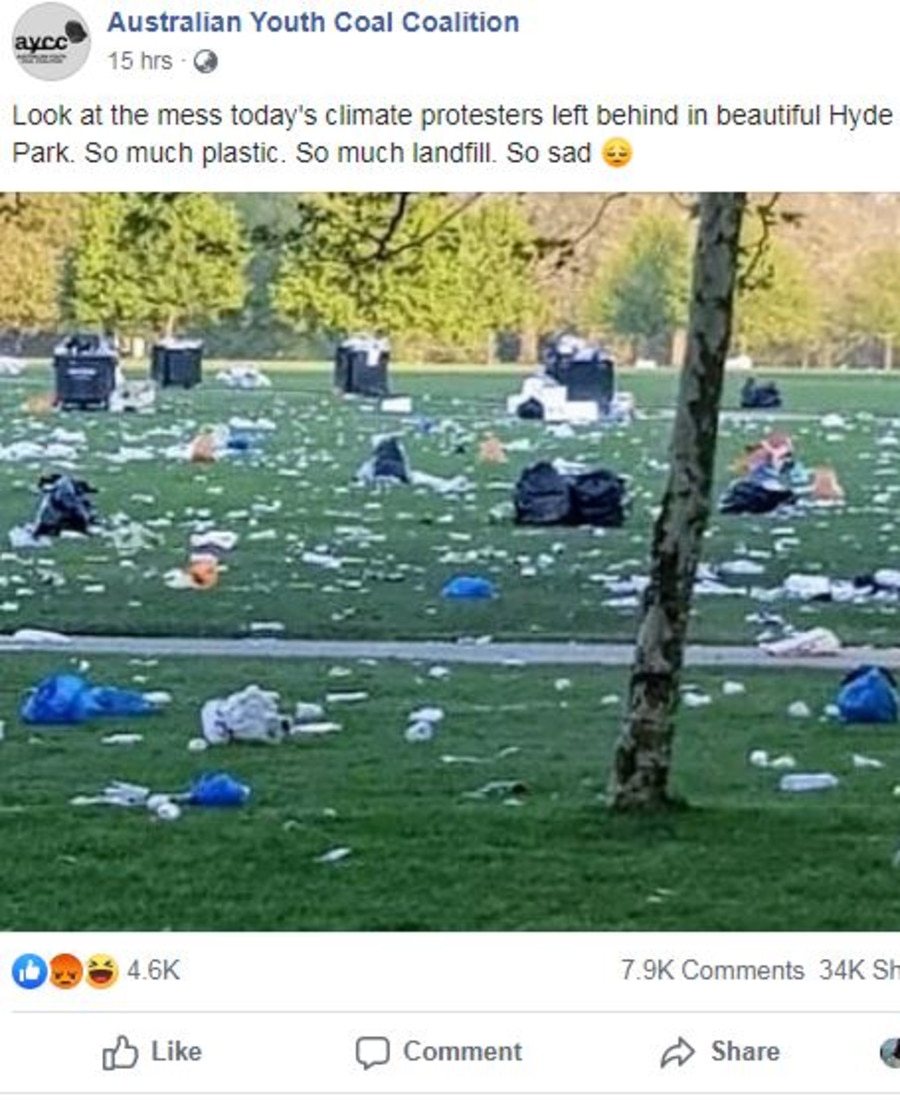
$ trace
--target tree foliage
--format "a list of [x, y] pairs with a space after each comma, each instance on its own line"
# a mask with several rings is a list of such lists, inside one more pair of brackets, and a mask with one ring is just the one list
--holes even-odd
[[900, 249], [875, 251], [860, 259], [851, 275], [847, 297], [847, 321], [854, 332], [863, 337], [887, 338], [894, 342], [900, 341]]
[[59, 288], [65, 251], [73, 238], [80, 200], [77, 196], [63, 194], [3, 195], [0, 204], [0, 326], [21, 331], [35, 331], [55, 325], [59, 315]]
[[628, 235], [603, 263], [596, 283], [587, 300], [586, 319], [589, 323], [598, 323], [613, 333], [627, 338], [639, 346], [668, 338], [675, 329], [683, 326], [686, 320], [690, 272], [690, 232], [685, 220], [652, 210], [635, 220]]
[[[736, 310], [736, 344], [755, 355], [786, 349], [802, 351], [813, 343], [822, 331], [823, 316], [819, 298], [807, 265], [796, 249], [786, 242], [773, 238], [765, 246], [765, 272], [740, 289]], [[746, 247], [752, 250], [757, 242], [751, 241]]]
[[298, 225], [283, 245], [282, 260], [273, 296], [279, 314], [303, 330], [332, 332], [373, 331], [418, 344], [438, 344], [461, 351], [480, 349], [493, 332], [525, 323], [537, 312], [539, 301], [530, 272], [535, 252], [533, 234], [526, 219], [511, 202], [499, 199], [475, 202], [438, 195], [400, 195], [385, 193], [306, 196], [298, 204]]
[[207, 194], [99, 194], [86, 197], [77, 241], [72, 253], [67, 290], [68, 311], [78, 323], [129, 332], [171, 333], [175, 328], [214, 319], [241, 306], [247, 290], [245, 273], [248, 251], [241, 224], [232, 205]]

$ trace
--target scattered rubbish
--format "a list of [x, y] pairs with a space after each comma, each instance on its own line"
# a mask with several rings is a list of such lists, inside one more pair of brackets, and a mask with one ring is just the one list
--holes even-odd
[[143, 735], [132, 733], [118, 733], [108, 735], [101, 738], [101, 743], [107, 745], [119, 746], [120, 745], [132, 745], [140, 743], [144, 740]]
[[386, 397], [381, 400], [379, 407], [381, 412], [385, 413], [394, 414], [408, 415], [412, 413], [413, 405], [412, 398], [407, 395], [398, 395], [390, 397]]
[[404, 737], [407, 742], [412, 743], [431, 741], [435, 734], [435, 727], [430, 723], [422, 720], [418, 720], [411, 723], [405, 731]]
[[132, 717], [155, 713], [158, 709], [141, 693], [115, 687], [92, 686], [82, 677], [69, 672], [48, 676], [31, 690], [21, 708], [21, 719], [29, 724], [45, 725], [58, 724], [78, 724], [94, 718], [117, 717]]
[[810, 490], [810, 497], [819, 504], [842, 504], [845, 500], [845, 493], [833, 468], [829, 467], [818, 467], [813, 470], [812, 482]]
[[519, 798], [529, 793], [529, 786], [523, 780], [495, 780], [487, 783], [476, 790], [464, 792], [463, 797], [473, 799], [488, 799], [493, 798], [504, 799], [512, 797]]
[[895, 723], [898, 718], [898, 701], [895, 681], [891, 673], [884, 669], [874, 666], [862, 666], [844, 676], [836, 701], [840, 717], [845, 723], [870, 724]]
[[741, 388], [740, 397], [740, 408], [745, 409], [763, 409], [780, 408], [782, 404], [782, 398], [776, 382], [758, 382], [751, 377], [746, 379]]
[[325, 717], [324, 707], [318, 704], [305, 702], [298, 702], [295, 707], [294, 718], [297, 723], [315, 722]]
[[877, 759], [854, 753], [851, 757], [852, 765], [858, 769], [866, 769], [879, 770], [885, 767], [884, 763]]
[[234, 549], [238, 541], [238, 535], [232, 531], [222, 530], [210, 530], [190, 535], [191, 550], [200, 553], [228, 553]]
[[334, 864], [342, 861], [352, 854], [352, 849], [348, 847], [335, 847], [316, 857], [315, 862], [325, 864]]
[[769, 768], [776, 770], [786, 770], [796, 768], [797, 762], [795, 758], [791, 755], [782, 755], [769, 761]]
[[804, 701], [795, 701], [788, 706], [787, 711], [789, 717], [799, 719], [807, 719], [811, 717], [812, 713], [810, 708]]
[[155, 811], [157, 818], [163, 821], [170, 822], [178, 820], [182, 815], [182, 811], [179, 805], [170, 801], [164, 801], [157, 806]]
[[236, 741], [275, 744], [281, 743], [291, 730], [291, 720], [279, 712], [279, 694], [264, 690], [256, 684], [252, 684], [224, 699], [211, 699], [204, 703], [201, 709], [201, 725], [204, 739], [210, 744], [217, 745]]
[[769, 754], [764, 750], [752, 750], [748, 757], [748, 761], [752, 766], [760, 768], [767, 768], [769, 765]]
[[340, 724], [332, 722], [306, 722], [293, 725], [290, 730], [290, 736], [293, 738], [316, 737], [324, 736], [330, 734], [339, 732], [343, 729]]
[[769, 655], [783, 657], [808, 656], [826, 656], [840, 653], [841, 642], [834, 632], [825, 628], [817, 627], [805, 632], [795, 633], [777, 641], [760, 642], [760, 648]]
[[746, 693], [746, 688], [744, 684], [740, 682], [731, 680], [723, 681], [721, 690], [723, 695], [728, 696], [734, 696]]
[[350, 704], [364, 701], [369, 698], [369, 693], [364, 691], [358, 691], [354, 692], [335, 692], [327, 693], [325, 699], [326, 703]]
[[98, 491], [87, 482], [67, 475], [54, 474], [39, 478], [38, 486], [42, 496], [31, 531], [34, 538], [55, 537], [66, 531], [85, 535], [89, 533], [97, 521], [97, 514], [91, 497]]
[[202, 774], [192, 785], [187, 799], [192, 805], [206, 807], [237, 807], [245, 804], [252, 793], [250, 786], [241, 782], [227, 772]]
[[683, 692], [681, 696], [681, 702], [686, 706], [690, 708], [695, 708], [705, 706], [711, 704], [712, 698], [707, 694], [688, 690]]
[[208, 748], [210, 743], [204, 737], [197, 737], [189, 740], [187, 745], [188, 751], [196, 753], [204, 751]]
[[148, 414], [155, 410], [157, 399], [157, 387], [153, 381], [130, 380], [122, 377], [109, 397], [109, 411], [116, 414], [129, 413]]
[[57, 632], [33, 628], [19, 628], [11, 636], [11, 640], [17, 644], [42, 646], [47, 645], [72, 645], [72, 640], [69, 636]]
[[490, 435], [483, 440], [479, 446], [479, 460], [484, 463], [497, 464], [502, 464], [507, 462], [507, 456], [505, 448], [499, 439], [495, 435]]
[[373, 454], [357, 471], [356, 480], [363, 484], [394, 483], [407, 485], [410, 481], [410, 470], [406, 453], [400, 440], [395, 437], [383, 437], [375, 441]]
[[427, 673], [430, 678], [435, 679], [443, 679], [447, 677], [451, 674], [450, 669], [444, 666], [435, 665], [429, 668]]
[[542, 526], [555, 525], [578, 526], [583, 525], [604, 528], [620, 528], [625, 522], [626, 483], [623, 478], [605, 469], [575, 474], [561, 472], [559, 465], [543, 461], [526, 468], [519, 477], [514, 490], [515, 523], [522, 525]]
[[442, 598], [458, 600], [471, 600], [494, 599], [497, 593], [494, 584], [484, 577], [471, 575], [461, 575], [453, 578], [444, 585], [441, 591]]
[[235, 389], [250, 390], [264, 388], [270, 388], [272, 384], [268, 376], [252, 365], [242, 364], [237, 364], [217, 373], [217, 379], [229, 388]]
[[719, 503], [719, 510], [724, 514], [766, 514], [796, 502], [796, 495], [792, 489], [784, 487], [777, 479], [768, 474], [762, 468], [744, 478], [733, 482], [725, 491]]
[[839, 784], [839, 779], [831, 773], [824, 772], [820, 773], [793, 773], [782, 776], [779, 783], [779, 790], [783, 792], [796, 793], [801, 793], [835, 789]]

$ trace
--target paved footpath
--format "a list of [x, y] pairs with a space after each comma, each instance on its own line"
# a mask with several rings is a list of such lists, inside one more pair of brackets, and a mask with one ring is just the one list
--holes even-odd
[[[251, 639], [215, 639], [175, 637], [70, 636], [68, 641], [25, 643], [0, 634], [0, 655], [33, 652], [50, 652], [151, 657], [202, 657], [312, 660], [317, 659], [346, 660], [367, 658], [449, 664], [499, 665], [503, 664], [629, 666], [634, 648], [626, 644], [526, 643], [461, 643], [430, 641], [331, 641], [263, 638]], [[869, 663], [900, 669], [900, 649], [845, 648], [839, 655], [827, 657], [771, 657], [754, 647], [701, 645], [688, 647], [687, 667], [743, 667], [845, 670]]]

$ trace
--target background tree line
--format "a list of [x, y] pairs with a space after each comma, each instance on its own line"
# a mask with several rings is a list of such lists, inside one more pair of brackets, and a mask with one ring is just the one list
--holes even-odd
[[[0, 204], [0, 326], [11, 345], [28, 346], [26, 337], [71, 326], [105, 329], [124, 337], [188, 331], [205, 337], [213, 354], [253, 358], [322, 356], [334, 338], [354, 330], [390, 334], [400, 356], [411, 359], [489, 361], [497, 355], [534, 360], [538, 333], [569, 326], [612, 344], [623, 360], [681, 361], [687, 317], [690, 263], [696, 226], [690, 197], [673, 196], [502, 195], [496, 196], [367, 194], [328, 195], [117, 194], [5, 196]], [[797, 195], [781, 199], [790, 216], [780, 220], [766, 251], [766, 272], [738, 295], [732, 349], [769, 364], [891, 366], [900, 331], [900, 197], [887, 195]], [[748, 220], [744, 245], [752, 249], [759, 225]]]

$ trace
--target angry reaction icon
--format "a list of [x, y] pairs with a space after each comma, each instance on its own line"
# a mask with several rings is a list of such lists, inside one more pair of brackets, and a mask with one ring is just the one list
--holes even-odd
[[71, 954], [64, 953], [55, 956], [50, 962], [49, 979], [52, 985], [60, 989], [72, 989], [80, 983], [83, 975], [83, 967], [81, 961]]
[[110, 955], [98, 954], [90, 957], [87, 961], [85, 969], [85, 975], [87, 983], [94, 988], [107, 988], [115, 984], [118, 977], [118, 967], [116, 962]]

